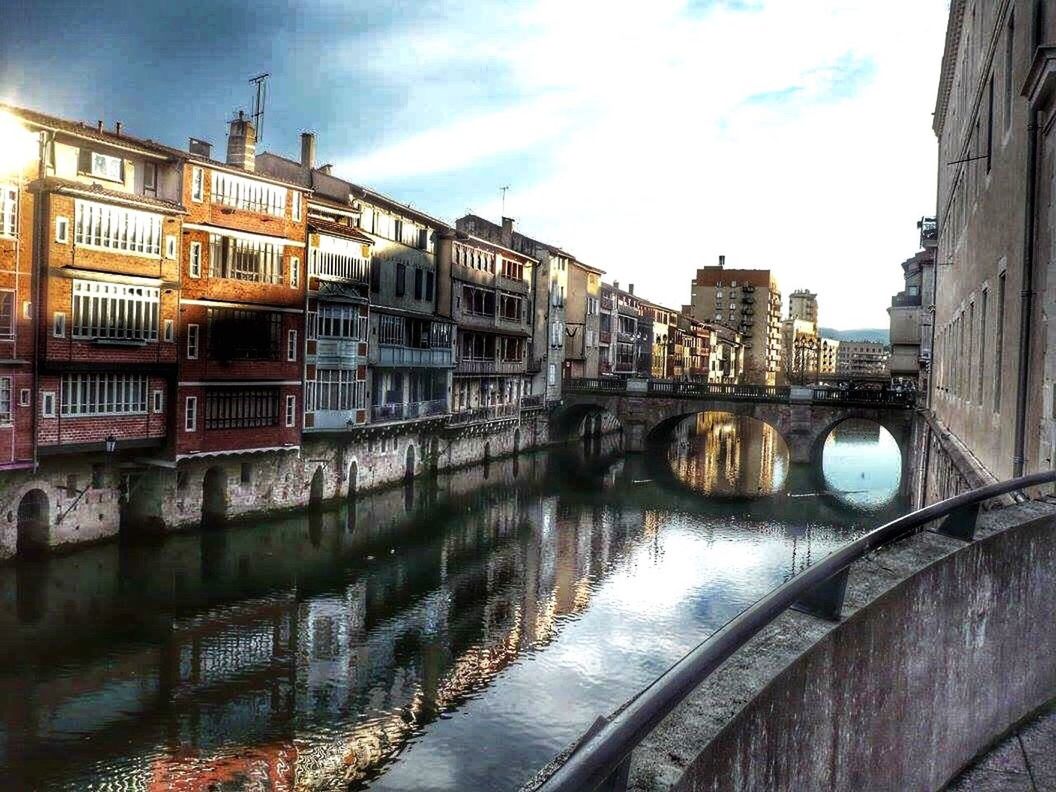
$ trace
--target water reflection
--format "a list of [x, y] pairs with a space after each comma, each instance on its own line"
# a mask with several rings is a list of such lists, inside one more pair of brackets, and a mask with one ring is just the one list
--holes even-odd
[[779, 433], [768, 424], [746, 417], [716, 412], [705, 412], [683, 422], [677, 428], [668, 453], [672, 470], [679, 479], [695, 491], [713, 496], [743, 496], [768, 495], [781, 491], [784, 486], [789, 460], [787, 448]]
[[822, 500], [754, 499], [749, 506], [719, 501], [659, 481], [646, 458], [617, 456], [618, 438], [605, 438], [563, 454], [526, 454], [476, 467], [355, 499], [350, 508], [171, 538], [153, 547], [108, 545], [36, 564], [0, 567], [0, 697], [0, 774], [9, 788], [194, 790], [209, 789], [515, 789], [602, 713], [610, 712], [700, 640], [768, 590], [873, 523]]
[[827, 489], [845, 502], [862, 509], [876, 510], [891, 502], [899, 491], [902, 469], [900, 450], [891, 433], [873, 421], [852, 419], [843, 422], [834, 428], [824, 444], [822, 468]]

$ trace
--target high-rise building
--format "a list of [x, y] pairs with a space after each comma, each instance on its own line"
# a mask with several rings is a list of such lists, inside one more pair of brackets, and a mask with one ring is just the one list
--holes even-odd
[[812, 323], [816, 325], [818, 321], [818, 312], [817, 295], [807, 290], [797, 290], [792, 292], [789, 298], [789, 316], [790, 318]]
[[761, 384], [775, 384], [782, 366], [781, 297], [777, 282], [769, 270], [725, 268], [725, 256], [720, 256], [718, 265], [698, 269], [691, 286], [691, 302], [692, 318], [704, 322], [713, 322], [737, 330], [741, 335], [745, 352], [744, 370], [746, 382]]

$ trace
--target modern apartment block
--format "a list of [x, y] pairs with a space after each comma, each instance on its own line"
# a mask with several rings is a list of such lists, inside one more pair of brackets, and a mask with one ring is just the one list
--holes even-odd
[[745, 350], [745, 375], [747, 382], [774, 385], [782, 368], [781, 295], [776, 280], [769, 270], [726, 269], [724, 256], [720, 256], [718, 266], [699, 268], [691, 285], [691, 307], [693, 319], [725, 325], [740, 332]]
[[836, 339], [821, 337], [819, 341], [818, 364], [818, 374], [833, 374], [837, 373], [839, 352], [841, 342]]
[[523, 398], [532, 394], [532, 382], [528, 371], [529, 349], [532, 338], [532, 322], [535, 309], [533, 287], [535, 259], [504, 246], [452, 229], [446, 229], [440, 235], [437, 254], [439, 274], [438, 313], [454, 321], [457, 327], [457, 345], [452, 403], [453, 421], [458, 423], [516, 416]]
[[839, 342], [836, 370], [838, 374], [844, 374], [862, 376], [885, 377], [888, 373], [888, 361], [889, 353], [888, 346], [881, 342], [861, 340], [843, 340]]
[[789, 318], [796, 319], [818, 325], [818, 311], [817, 294], [802, 289], [793, 291], [789, 297]]

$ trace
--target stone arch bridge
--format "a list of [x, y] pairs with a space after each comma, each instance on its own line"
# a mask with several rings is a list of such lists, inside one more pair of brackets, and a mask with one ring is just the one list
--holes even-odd
[[556, 438], [568, 438], [576, 432], [585, 419], [602, 412], [612, 413], [622, 424], [625, 450], [638, 453], [650, 445], [663, 443], [680, 421], [699, 412], [714, 411], [753, 418], [771, 425], [783, 437], [793, 463], [813, 463], [819, 460], [824, 442], [831, 430], [843, 421], [854, 418], [868, 419], [882, 425], [899, 445], [904, 467], [908, 463], [914, 412], [914, 394], [884, 390], [861, 390], [821, 387], [730, 385], [660, 380], [603, 378], [570, 380], [562, 395], [561, 408], [554, 414], [552, 430]]

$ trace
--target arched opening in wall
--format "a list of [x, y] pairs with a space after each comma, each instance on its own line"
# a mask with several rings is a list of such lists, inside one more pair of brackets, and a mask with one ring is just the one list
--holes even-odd
[[407, 447], [404, 477], [405, 482], [409, 482], [415, 477], [415, 450], [413, 444], [409, 443]]
[[704, 412], [670, 420], [669, 425], [657, 427], [649, 438], [654, 444], [666, 437], [667, 447], [654, 445], [657, 451], [664, 454], [666, 463], [674, 477], [683, 485], [704, 495], [722, 497], [752, 497], [773, 495], [784, 490], [789, 468], [789, 451], [783, 438], [773, 426], [753, 418], [722, 412]]
[[318, 465], [311, 479], [309, 495], [309, 507], [312, 509], [319, 509], [322, 505], [324, 497], [324, 474], [322, 465]]
[[350, 504], [354, 502], [357, 496], [358, 488], [358, 464], [354, 459], [350, 464], [348, 470], [347, 479], [348, 483], [347, 488], [347, 499]]
[[895, 438], [880, 424], [872, 420], [857, 418], [847, 418], [835, 423], [823, 437], [821, 452], [821, 471], [826, 491], [842, 502], [858, 510], [873, 511], [885, 507], [898, 496], [902, 473], [902, 453]]
[[50, 508], [47, 496], [41, 489], [33, 489], [24, 494], [19, 502], [17, 514], [16, 555], [20, 557], [39, 557], [48, 551], [50, 544]]
[[203, 478], [202, 493], [202, 526], [207, 527], [218, 525], [226, 519], [228, 507], [228, 485], [226, 471], [221, 467], [211, 467], [206, 472]]

